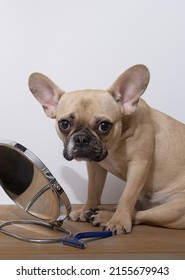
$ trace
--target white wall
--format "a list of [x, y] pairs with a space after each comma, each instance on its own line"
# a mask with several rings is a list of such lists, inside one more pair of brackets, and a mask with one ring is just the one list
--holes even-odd
[[[134, 64], [143, 63], [148, 66], [151, 72], [151, 81], [144, 97], [150, 105], [167, 113], [182, 121], [185, 121], [185, 73], [184, 69], [185, 59], [185, 1], [179, 0], [83, 0], [0, 0], [0, 98], [1, 102], [0, 119], [0, 139], [9, 139], [18, 141], [35, 153], [45, 163], [65, 189], [72, 203], [80, 203], [84, 202], [87, 190], [86, 186], [87, 178], [84, 163], [68, 162], [62, 158], [62, 144], [55, 133], [54, 121], [46, 118], [40, 106], [28, 91], [27, 81], [29, 74], [35, 71], [43, 72], [50, 77], [66, 91], [85, 88], [97, 88], [106, 89], [123, 70]], [[122, 181], [109, 175], [103, 197], [103, 203], [115, 203], [120, 195], [122, 188]], [[0, 189], [0, 203], [10, 203], [6, 195]]]

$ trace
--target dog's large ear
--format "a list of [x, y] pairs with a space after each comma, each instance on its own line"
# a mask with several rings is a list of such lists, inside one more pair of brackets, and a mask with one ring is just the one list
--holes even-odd
[[46, 76], [40, 73], [34, 73], [30, 75], [28, 83], [29, 85], [30, 90], [36, 99], [39, 101], [43, 108], [47, 116], [51, 118], [55, 118], [56, 116], [56, 107], [60, 98], [64, 92], [52, 81]]
[[148, 68], [144, 65], [135, 65], [127, 70], [119, 76], [115, 82], [113, 84], [108, 91], [111, 93], [116, 100], [118, 102], [121, 104], [121, 108], [125, 115], [131, 114], [136, 110], [138, 102], [140, 97], [144, 92], [149, 82], [150, 76]]

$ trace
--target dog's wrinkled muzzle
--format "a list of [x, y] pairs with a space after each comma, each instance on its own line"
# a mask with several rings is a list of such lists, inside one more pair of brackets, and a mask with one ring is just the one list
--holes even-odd
[[106, 157], [108, 153], [107, 151], [102, 145], [99, 139], [94, 136], [90, 131], [86, 130], [82, 131], [80, 131], [74, 132], [66, 142], [64, 145], [64, 151], [63, 153], [65, 158], [70, 161], [71, 160], [75, 159], [80, 160], [94, 161], [98, 162], [102, 160]]

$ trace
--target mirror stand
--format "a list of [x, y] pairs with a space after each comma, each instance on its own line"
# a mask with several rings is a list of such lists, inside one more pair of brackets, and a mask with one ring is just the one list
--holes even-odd
[[48, 228], [53, 230], [53, 229], [65, 234], [65, 236], [72, 237], [72, 233], [69, 230], [62, 227], [52, 225], [52, 224], [41, 221], [33, 220], [13, 220], [15, 221], [10, 221], [4, 222], [0, 224], [0, 232], [1, 232], [19, 240], [28, 242], [37, 243], [47, 244], [48, 243], [59, 243], [63, 242], [63, 237], [57, 238], [44, 238], [42, 239], [26, 237], [22, 236], [23, 235], [16, 234], [5, 229], [4, 228], [8, 226], [17, 225], [36, 225]]

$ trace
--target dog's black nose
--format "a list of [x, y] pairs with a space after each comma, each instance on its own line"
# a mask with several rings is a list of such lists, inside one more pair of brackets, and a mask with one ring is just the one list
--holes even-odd
[[90, 137], [85, 133], [81, 132], [74, 136], [74, 143], [75, 143], [77, 147], [83, 147], [88, 145], [90, 141]]

